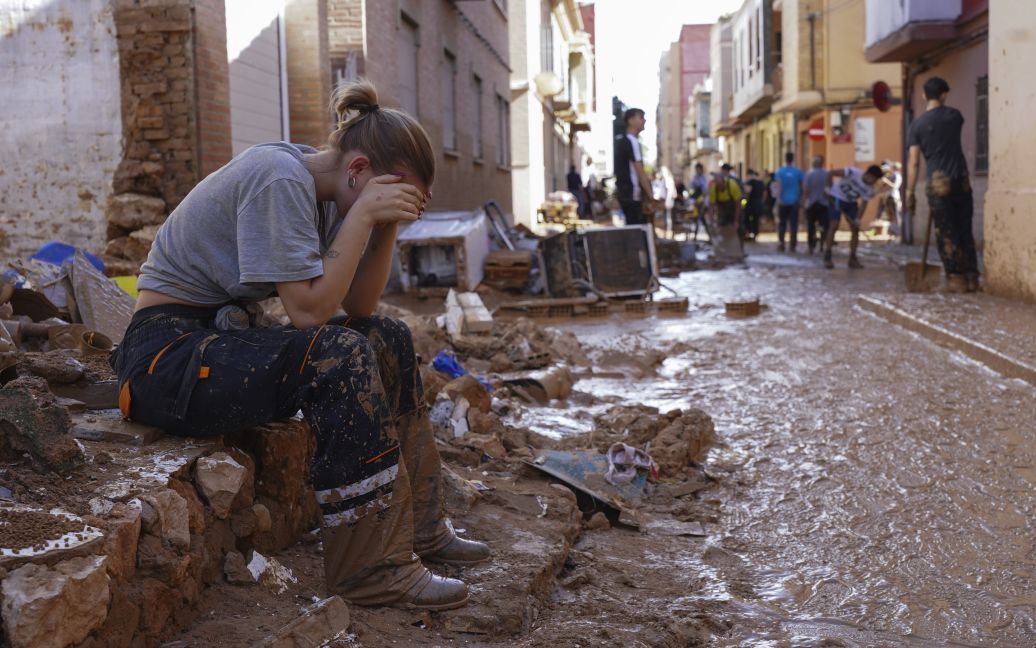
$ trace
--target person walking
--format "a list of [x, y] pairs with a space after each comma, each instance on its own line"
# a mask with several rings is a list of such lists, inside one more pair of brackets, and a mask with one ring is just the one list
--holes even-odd
[[742, 237], [753, 240], [757, 238], [764, 209], [764, 202], [766, 191], [766, 186], [754, 169], [749, 169], [747, 173], [747, 195], [745, 209], [745, 214]]
[[909, 146], [906, 208], [912, 215], [916, 209], [915, 191], [919, 175], [920, 157], [924, 157], [927, 170], [926, 195], [936, 235], [936, 245], [942, 261], [946, 278], [946, 290], [953, 292], [974, 292], [980, 289], [977, 253], [972, 229], [973, 211], [973, 199], [967, 164], [961, 145], [961, 135], [964, 119], [959, 110], [945, 105], [950, 88], [944, 79], [933, 76], [924, 83], [924, 94], [927, 101], [926, 111], [911, 124], [908, 133]]
[[847, 167], [829, 172], [829, 178], [838, 178], [838, 182], [833, 185], [830, 191], [836, 202], [836, 208], [831, 215], [825, 244], [824, 266], [829, 269], [833, 268], [832, 250], [836, 233], [839, 227], [841, 216], [845, 217], [851, 229], [850, 254], [848, 268], [859, 269], [863, 267], [857, 258], [857, 254], [860, 226], [860, 218], [868, 202], [874, 195], [874, 186], [883, 176], [880, 166], [872, 165], [865, 171], [855, 167]]
[[[468, 565], [489, 559], [488, 546], [459, 538], [445, 515], [440, 458], [428, 415], [410, 329], [401, 321], [372, 315], [390, 274], [399, 224], [417, 221], [430, 198], [436, 158], [425, 130], [405, 112], [379, 106], [376, 88], [365, 80], [341, 86], [333, 100], [338, 122], [324, 150], [283, 142], [255, 145], [198, 183], [160, 227], [138, 280], [139, 298], [123, 340], [110, 359], [118, 380], [122, 416], [183, 436], [213, 436], [245, 429], [302, 412], [315, 439], [315, 455], [309, 468], [321, 519], [326, 589], [356, 604], [441, 610], [463, 606], [469, 598], [465, 582], [432, 574], [423, 562]], [[292, 326], [259, 329], [253, 315], [255, 302], [278, 295]]]
[[806, 200], [807, 242], [809, 254], [813, 254], [818, 244], [823, 251], [826, 238], [830, 208], [830, 199], [827, 192], [828, 182], [828, 173], [824, 166], [824, 158], [821, 154], [813, 158], [811, 170], [806, 174], [804, 182], [806, 194]]
[[709, 194], [709, 208], [716, 225], [714, 237], [709, 229], [715, 256], [725, 261], [741, 261], [744, 256], [738, 232], [742, 218], [742, 192], [738, 182], [731, 176], [732, 166], [725, 162], [714, 180], [710, 183]]
[[646, 120], [644, 111], [638, 108], [629, 108], [623, 115], [626, 131], [623, 135], [618, 136], [615, 143], [615, 170], [618, 199], [628, 225], [638, 225], [647, 222], [644, 214], [645, 206], [652, 210], [652, 186], [644, 168], [639, 134], [644, 130]]
[[587, 211], [588, 202], [585, 193], [580, 173], [576, 170], [576, 166], [572, 163], [566, 176], [567, 189], [575, 198], [577, 202], [577, 213], [580, 218], [585, 218]]
[[802, 207], [802, 200], [804, 193], [804, 175], [800, 169], [794, 165], [794, 153], [789, 151], [785, 155], [785, 165], [776, 171], [775, 180], [779, 184], [778, 197], [779, 208], [778, 238], [779, 242], [778, 247], [779, 252], [785, 251], [785, 234], [787, 230], [790, 235], [789, 251], [795, 253], [797, 245], [797, 232], [799, 212]]

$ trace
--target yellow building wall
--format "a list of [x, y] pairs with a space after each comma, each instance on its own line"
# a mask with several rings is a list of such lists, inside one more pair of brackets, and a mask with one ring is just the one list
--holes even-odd
[[1036, 31], [1033, 26], [1034, 7], [1030, 0], [998, 0], [990, 6], [988, 42], [996, 45], [989, 48], [989, 164], [988, 189], [985, 195], [985, 290], [1004, 296], [1036, 302], [1036, 155], [1036, 128], [1031, 128], [1032, 116], [1036, 102], [1036, 84], [1018, 81], [1031, 78], [1033, 62], [1036, 58]]
[[[823, 81], [825, 100], [827, 104], [846, 103], [855, 103], [861, 100], [861, 90], [869, 90], [874, 82], [880, 80], [885, 81], [892, 88], [894, 96], [901, 96], [901, 65], [897, 63], [872, 64], [867, 62], [865, 56], [865, 2], [861, 0], [850, 1], [842, 0], [826, 0], [824, 16], [826, 35], [823, 48], [824, 68]], [[808, 39], [804, 44], [808, 54]]]

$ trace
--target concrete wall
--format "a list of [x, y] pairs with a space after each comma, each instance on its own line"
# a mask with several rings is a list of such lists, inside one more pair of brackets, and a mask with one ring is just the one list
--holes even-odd
[[[1036, 61], [1036, 31], [1033, 27], [1033, 6], [1028, 0], [1000, 0], [991, 4], [989, 20], [989, 41], [996, 44], [990, 51], [989, 70], [990, 173], [988, 190], [985, 195], [985, 239], [986, 289], [1000, 295], [1036, 302], [1036, 219], [1034, 213], [1036, 202], [1036, 158], [1032, 153], [1036, 148], [1036, 130], [1031, 127], [1033, 107], [1036, 103], [1036, 87], [1031, 83], [1019, 83], [1018, 79], [1031, 78], [1033, 61]], [[983, 202], [976, 197], [976, 207]]]
[[[900, 96], [901, 80], [901, 65], [897, 63], [870, 64], [866, 61], [864, 47], [865, 3], [859, 2], [845, 4], [837, 0], [826, 0], [823, 22], [827, 35], [822, 53], [825, 60], [823, 75], [817, 77], [823, 81], [825, 100], [828, 104], [841, 103], [856, 103], [860, 98], [861, 92], [869, 90], [874, 82], [880, 80], [885, 81], [892, 88], [893, 96]], [[807, 24], [804, 41], [808, 58], [808, 28]], [[810, 73], [807, 66], [804, 73]]]
[[112, 179], [121, 156], [122, 127], [118, 47], [111, 3], [104, 0], [0, 0], [0, 88], [0, 150], [0, 260], [24, 257], [46, 240], [57, 239], [98, 252], [105, 244], [105, 205], [112, 191]]

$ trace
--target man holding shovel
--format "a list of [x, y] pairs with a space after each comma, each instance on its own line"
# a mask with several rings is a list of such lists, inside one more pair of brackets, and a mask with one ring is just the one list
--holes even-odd
[[924, 83], [924, 92], [927, 103], [926, 111], [911, 124], [908, 135], [909, 152], [906, 209], [913, 214], [916, 209], [915, 189], [918, 181], [920, 157], [924, 156], [927, 169], [926, 193], [931, 219], [934, 225], [937, 245], [946, 275], [946, 289], [950, 292], [976, 292], [979, 288], [977, 254], [972, 230], [973, 200], [966, 161], [961, 146], [961, 132], [964, 121], [962, 114], [956, 109], [944, 105], [950, 88], [946, 81], [938, 77], [931, 77]]

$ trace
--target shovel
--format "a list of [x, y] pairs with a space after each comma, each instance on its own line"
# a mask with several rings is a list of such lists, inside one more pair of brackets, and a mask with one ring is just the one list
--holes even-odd
[[941, 270], [940, 266], [927, 263], [927, 256], [932, 228], [932, 220], [930, 210], [926, 231], [921, 262], [907, 262], [905, 269], [905, 277], [907, 292], [930, 292], [938, 286]]

